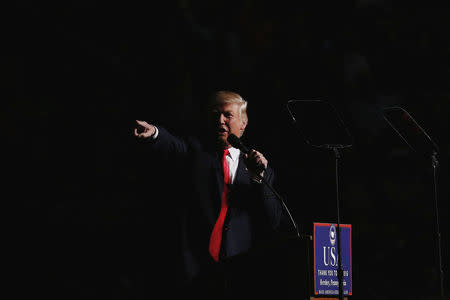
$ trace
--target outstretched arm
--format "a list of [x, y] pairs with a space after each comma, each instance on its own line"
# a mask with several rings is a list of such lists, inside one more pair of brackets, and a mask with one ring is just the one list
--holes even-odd
[[188, 151], [188, 146], [186, 142], [182, 139], [171, 134], [166, 130], [162, 127], [157, 127], [144, 121], [136, 120], [136, 125], [133, 131], [135, 137], [140, 140], [144, 141], [148, 141], [154, 151], [158, 153], [163, 153], [170, 156], [182, 157], [186, 155]]

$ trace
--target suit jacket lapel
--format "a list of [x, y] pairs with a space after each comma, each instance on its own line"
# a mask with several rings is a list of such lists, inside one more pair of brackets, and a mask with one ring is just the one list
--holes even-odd
[[244, 157], [243, 159], [244, 153], [242, 152], [240, 152], [238, 168], [237, 169], [233, 185], [242, 184], [248, 184], [249, 182], [249, 180], [248, 171], [244, 162]]
[[208, 221], [214, 226], [215, 223], [220, 212], [222, 198], [221, 200], [223, 190], [224, 180], [223, 169], [221, 165], [220, 159], [218, 158], [218, 154], [215, 153], [211, 155], [211, 166], [209, 174], [209, 178], [205, 178], [209, 185], [211, 190], [210, 191], [211, 194], [207, 204], [205, 206], [209, 208], [206, 214], [208, 217]]

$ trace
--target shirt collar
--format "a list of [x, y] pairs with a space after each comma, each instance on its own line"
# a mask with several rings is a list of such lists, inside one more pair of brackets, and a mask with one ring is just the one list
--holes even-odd
[[235, 161], [237, 160], [235, 159], [239, 159], [240, 151], [239, 149], [233, 147], [229, 147], [231, 148], [228, 148], [229, 152], [229, 154], [232, 160]]

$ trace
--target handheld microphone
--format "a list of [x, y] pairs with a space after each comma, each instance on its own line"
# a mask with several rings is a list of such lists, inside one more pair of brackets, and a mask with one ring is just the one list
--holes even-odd
[[228, 142], [235, 148], [239, 149], [246, 154], [249, 154], [250, 151], [242, 142], [237, 136], [231, 133], [230, 134], [227, 139]]
[[[242, 142], [237, 136], [231, 133], [230, 134], [227, 139], [227, 140], [233, 147], [238, 149], [242, 151], [243, 153], [248, 154], [251, 152]], [[258, 166], [261, 168], [261, 172], [262, 170], [266, 170], [265, 166], [261, 164], [261, 166]]]

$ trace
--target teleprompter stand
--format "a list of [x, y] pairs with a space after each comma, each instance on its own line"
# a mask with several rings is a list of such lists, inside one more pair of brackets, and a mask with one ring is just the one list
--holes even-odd
[[298, 130], [308, 144], [313, 147], [331, 150], [334, 153], [335, 161], [336, 197], [337, 221], [338, 259], [338, 266], [337, 273], [339, 288], [339, 300], [343, 300], [343, 272], [341, 255], [340, 212], [339, 181], [339, 162], [341, 158], [341, 151], [352, 146], [352, 139], [348, 131], [337, 112], [331, 104], [318, 100], [290, 100], [287, 104], [287, 109], [294, 127]]
[[433, 184], [434, 190], [435, 212], [438, 260], [438, 266], [440, 286], [440, 297], [444, 300], [444, 273], [442, 263], [441, 234], [439, 224], [439, 215], [437, 190], [437, 170], [439, 165], [438, 160], [438, 155], [439, 149], [437, 145], [407, 111], [400, 107], [387, 107], [383, 109], [383, 117], [405, 143], [419, 156], [427, 157], [431, 159], [431, 163], [433, 170]]

